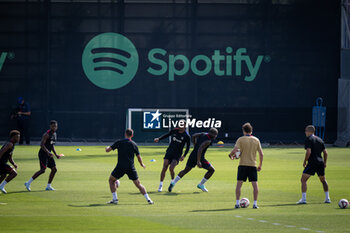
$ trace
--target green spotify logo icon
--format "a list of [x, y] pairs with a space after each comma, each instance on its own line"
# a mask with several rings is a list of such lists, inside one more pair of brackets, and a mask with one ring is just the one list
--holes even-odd
[[84, 50], [82, 56], [82, 64], [84, 72], [87, 77], [92, 83], [101, 88], [108, 89], [118, 89], [128, 84], [134, 77], [138, 69], [139, 61], [138, 53], [133, 43], [129, 39], [122, 35], [117, 33], [103, 33], [94, 37], [89, 41]]

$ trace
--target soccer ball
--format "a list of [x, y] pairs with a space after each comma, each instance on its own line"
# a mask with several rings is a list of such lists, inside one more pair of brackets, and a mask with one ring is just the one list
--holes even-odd
[[235, 151], [235, 158], [238, 159], [239, 159], [241, 154], [240, 150], [239, 149], [236, 153]]
[[341, 209], [344, 209], [348, 207], [349, 205], [349, 204], [348, 200], [344, 199], [341, 199], [338, 204]]
[[239, 203], [241, 208], [247, 208], [249, 206], [250, 202], [247, 198], [243, 198], [239, 201], [241, 202]]
[[117, 179], [115, 183], [117, 188], [120, 186], [120, 181], [118, 180]]

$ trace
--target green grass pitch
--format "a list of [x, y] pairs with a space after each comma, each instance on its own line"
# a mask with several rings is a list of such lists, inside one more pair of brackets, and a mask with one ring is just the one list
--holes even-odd
[[[143, 197], [125, 175], [121, 180], [121, 185], [118, 191], [119, 205], [105, 205], [111, 198], [108, 183], [108, 178], [117, 161], [116, 153], [105, 153], [102, 146], [91, 146], [81, 147], [82, 151], [76, 151], [76, 147], [56, 146], [57, 152], [66, 154], [64, 158], [56, 160], [58, 172], [52, 185], [57, 191], [45, 191], [49, 170], [31, 184], [32, 192], [27, 192], [23, 184], [38, 170], [39, 164], [37, 156], [38, 146], [17, 146], [14, 152], [14, 159], [18, 165], [18, 176], [6, 186], [8, 194], [0, 194], [0, 232], [104, 232], [211, 232], [349, 232], [350, 209], [339, 209], [337, 203], [342, 198], [350, 199], [350, 149], [329, 148], [329, 159], [326, 175], [330, 188], [331, 204], [324, 204], [324, 195], [321, 184], [316, 176], [308, 181], [307, 205], [299, 206], [295, 204], [300, 198], [300, 177], [303, 169], [302, 164], [305, 151], [301, 148], [270, 148], [264, 149], [265, 156], [262, 170], [259, 174], [260, 195], [258, 203], [261, 209], [234, 209], [234, 188], [238, 161], [232, 161], [228, 158], [229, 148], [209, 148], [206, 157], [217, 170], [206, 185], [210, 193], [204, 193], [196, 188], [206, 170], [195, 168], [178, 182], [171, 194], [165, 191], [158, 193], [159, 175], [162, 165], [162, 160], [166, 147], [140, 147], [140, 151], [147, 168], [143, 170], [135, 160], [140, 179], [156, 205], [148, 205]], [[251, 183], [244, 183], [241, 197], [246, 197], [253, 202]], [[168, 172], [163, 186], [166, 191], [171, 179]], [[185, 165], [184, 161], [175, 169], [178, 173]], [[149, 162], [153, 158], [157, 162]]]

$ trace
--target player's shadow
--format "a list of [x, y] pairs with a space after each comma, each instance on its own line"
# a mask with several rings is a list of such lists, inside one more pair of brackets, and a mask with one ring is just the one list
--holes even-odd
[[235, 208], [228, 208], [224, 209], [217, 209], [203, 210], [194, 210], [188, 212], [215, 212], [230, 211], [235, 210]]
[[136, 203], [125, 203], [111, 204], [103, 203], [105, 204], [101, 203], [95, 203], [93, 204], [86, 204], [78, 205], [72, 204], [68, 204], [69, 207], [80, 207], [78, 208], [85, 207], [102, 207], [119, 206], [124, 206], [128, 205], [126, 206], [135, 205], [144, 205], [146, 204], [138, 203], [140, 204]]
[[[171, 196], [186, 195], [200, 194], [202, 192], [191, 192], [187, 193], [177, 192], [162, 192], [150, 191], [152, 192], [148, 192], [148, 194], [157, 195], [164, 195]], [[128, 193], [131, 195], [142, 195], [138, 192], [134, 193]]]
[[[291, 203], [286, 203], [282, 204], [278, 204], [264, 205], [259, 205], [262, 207], [278, 207], [293, 206], [303, 206], [303, 204]], [[307, 205], [315, 205], [320, 203], [307, 203], [309, 204], [304, 204]]]
[[8, 192], [6, 195], [16, 194], [21, 193], [30, 193], [28, 192], [32, 193], [41, 192], [45, 192], [45, 190], [36, 190], [32, 191], [22, 190], [20, 191]]

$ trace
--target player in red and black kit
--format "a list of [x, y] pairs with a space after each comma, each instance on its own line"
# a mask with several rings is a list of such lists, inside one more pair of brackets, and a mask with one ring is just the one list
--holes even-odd
[[54, 156], [56, 156], [58, 160], [61, 157], [57, 155], [57, 154], [54, 147], [55, 144], [57, 139], [56, 130], [57, 132], [58, 125], [57, 121], [53, 120], [50, 123], [50, 130], [43, 134], [41, 142], [40, 149], [38, 154], [40, 165], [40, 170], [35, 173], [29, 180], [29, 181], [25, 183], [25, 185], [28, 191], [32, 191], [31, 190], [30, 186], [33, 181], [34, 180], [42, 174], [46, 172], [45, 171], [47, 167], [51, 169], [47, 186], [45, 190], [48, 191], [52, 191], [56, 190], [51, 186], [51, 184], [57, 171], [56, 165], [55, 163]]
[[[160, 183], [159, 187], [158, 192], [162, 192], [163, 183], [166, 173], [170, 163], [170, 167], [169, 169], [171, 176], [172, 181], [173, 181], [175, 177], [175, 173], [174, 171], [175, 167], [179, 164], [179, 161], [183, 161], [188, 152], [190, 148], [190, 137], [188, 133], [186, 131], [183, 122], [182, 127], [176, 128], [172, 130], [168, 133], [158, 138], [153, 139], [155, 142], [159, 142], [161, 140], [170, 136], [171, 136], [171, 141], [167, 149], [164, 159], [163, 168], [161, 172], [160, 179]], [[185, 143], [186, 145], [186, 149], [183, 155], [182, 154]], [[180, 126], [180, 122], [179, 125]]]
[[139, 163], [143, 168], [147, 167], [144, 165], [136, 143], [130, 139], [133, 137], [133, 130], [128, 128], [125, 132], [125, 139], [117, 140], [113, 145], [106, 148], [105, 150], [107, 153], [113, 150], [118, 149], [118, 162], [115, 168], [112, 172], [109, 178], [109, 183], [113, 198], [111, 201], [107, 202], [109, 204], [118, 204], [117, 192], [116, 192], [119, 185], [119, 179], [126, 174], [130, 180], [132, 180], [135, 185], [140, 191], [144, 196], [149, 204], [153, 204], [153, 201], [149, 197], [145, 188], [139, 181], [137, 172], [134, 165], [134, 156], [136, 155]]
[[[328, 184], [325, 177], [325, 170], [327, 162], [328, 154], [322, 139], [314, 135], [315, 131], [315, 127], [312, 125], [308, 125], [305, 130], [306, 137], [305, 144], [306, 155], [303, 164], [304, 170], [301, 179], [302, 187], [301, 185], [302, 193], [302, 199], [296, 204], [306, 204], [307, 180], [316, 173], [322, 183], [325, 194], [325, 199], [324, 203], [331, 203], [330, 196], [329, 198]], [[321, 153], [323, 153], [323, 159]]]
[[[17, 176], [17, 171], [16, 173], [17, 166], [12, 157], [15, 146], [15, 144], [19, 142], [20, 140], [20, 132], [16, 130], [12, 130], [10, 133], [10, 140], [1, 147], [0, 154], [0, 190], [5, 194], [7, 193], [5, 189], [4, 190], [5, 185], [11, 181], [11, 180]], [[7, 162], [9, 162], [13, 165], [15, 169], [8, 165]]]
[[208, 191], [203, 184], [212, 176], [215, 171], [214, 167], [205, 159], [205, 154], [207, 149], [211, 145], [218, 134], [218, 130], [215, 128], [211, 128], [208, 133], [197, 133], [192, 136], [192, 141], [194, 145], [194, 148], [189, 157], [186, 165], [185, 169], [180, 172], [173, 182], [172, 181], [167, 191], [171, 192], [176, 183], [185, 175], [190, 171], [197, 165], [199, 168], [203, 168], [207, 170], [206, 174], [202, 180], [196, 187], [200, 189], [205, 192], [209, 192]]

